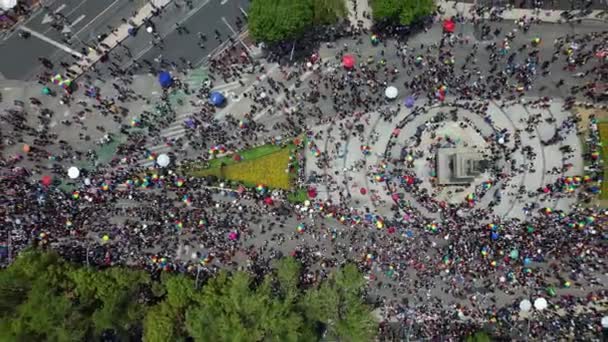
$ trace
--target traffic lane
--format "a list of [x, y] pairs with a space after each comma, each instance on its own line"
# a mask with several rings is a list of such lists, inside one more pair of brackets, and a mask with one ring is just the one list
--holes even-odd
[[[104, 33], [111, 34], [109, 27], [115, 27], [122, 23], [121, 18], [131, 16], [132, 12], [136, 10], [137, 3], [131, 1], [109, 0], [101, 0], [105, 7], [97, 5], [81, 6], [79, 11], [72, 11], [70, 21], [73, 22], [84, 15], [87, 17], [85, 13], [89, 13], [90, 20], [80, 20], [71, 27], [72, 33], [72, 37], [69, 41], [65, 41], [64, 36], [55, 30], [56, 34], [48, 35], [48, 37], [59, 42], [80, 53], [86, 54], [87, 50], [84, 44], [87, 43], [94, 46], [98, 44], [96, 39], [97, 35]], [[52, 52], [43, 55], [57, 65], [62, 62], [73, 64], [77, 61], [63, 50], [55, 48]], [[35, 68], [24, 78], [29, 79], [35, 79], [35, 74], [42, 71], [43, 67], [40, 66]], [[63, 67], [56, 70], [63, 70]]]
[[83, 13], [75, 13], [70, 16], [69, 20], [73, 23], [84, 15], [85, 17], [77, 23], [71, 25], [72, 34], [77, 35], [84, 40], [89, 40], [86, 38], [95, 38], [98, 33], [110, 33], [110, 27], [115, 28], [122, 23], [122, 18], [126, 19], [131, 17], [134, 11], [138, 9], [137, 5], [134, 1], [114, 0], [94, 0], [95, 5], [87, 7], [87, 12]]
[[[231, 29], [226, 24], [222, 18], [224, 18], [233, 29], [237, 30], [235, 20], [240, 14], [239, 6], [226, 6], [231, 3], [229, 1], [226, 5], [213, 1], [187, 20], [180, 24], [187, 29], [189, 33], [180, 34], [175, 30], [164, 38], [164, 48], [155, 47], [150, 49], [142, 58], [152, 61], [160, 55], [162, 55], [164, 60], [178, 62], [181, 56], [196, 65], [201, 63], [214, 49], [218, 47], [221, 43], [214, 39], [216, 30], [220, 32], [222, 38], [222, 42], [226, 41], [229, 37], [234, 35]], [[207, 40], [204, 44], [205, 48], [203, 49], [199, 47], [199, 42], [198, 31], [207, 36]], [[233, 0], [234, 4], [238, 2]]]
[[11, 39], [9, 44], [3, 44], [1, 47], [3, 53], [0, 56], [0, 71], [6, 78], [18, 80], [30, 80], [36, 77], [32, 75], [41, 65], [37, 57], [46, 57], [54, 54], [58, 50], [65, 53], [52, 45], [33, 36], [26, 39], [20, 38], [17, 34], [17, 39]]
[[[194, 11], [189, 10], [186, 6], [174, 7], [176, 6], [167, 6], [160, 16], [156, 16], [151, 18], [157, 33], [163, 37], [165, 37], [175, 30], [175, 23], [182, 21], [183, 18], [193, 15], [197, 12], [202, 9], [197, 6]], [[145, 31], [143, 26], [135, 37], [127, 37], [122, 44], [128, 48], [135, 59], [139, 59], [150, 49], [153, 36]], [[204, 7], [210, 1], [205, 1], [200, 6]], [[131, 63], [125, 63], [124, 67]]]

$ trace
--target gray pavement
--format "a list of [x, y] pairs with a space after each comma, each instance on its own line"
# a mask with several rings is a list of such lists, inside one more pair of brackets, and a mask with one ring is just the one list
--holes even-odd
[[[88, 44], [97, 45], [96, 37], [101, 34], [110, 34], [110, 27], [114, 27], [121, 23], [121, 18], [127, 18], [142, 5], [142, 1], [98, 0], [65, 0], [52, 2], [47, 8], [41, 8], [23, 23], [18, 24], [11, 33], [3, 37], [0, 41], [0, 48], [3, 52], [0, 56], [0, 75], [4, 78], [22, 80], [33, 80], [42, 69], [41, 65], [37, 58], [44, 57], [56, 64], [61, 61], [69, 62], [74, 61], [70, 53], [65, 51], [65, 47], [80, 52]], [[20, 38], [19, 33], [22, 26], [39, 33], [44, 36], [45, 41], [32, 35], [28, 39]], [[63, 29], [56, 29], [50, 26], [54, 23], [64, 23]], [[49, 43], [48, 39], [64, 46], [64, 50]], [[61, 14], [65, 19], [54, 20], [52, 14]], [[62, 31], [71, 33], [72, 39], [67, 41]], [[56, 71], [60, 70], [60, 66], [56, 65]]]

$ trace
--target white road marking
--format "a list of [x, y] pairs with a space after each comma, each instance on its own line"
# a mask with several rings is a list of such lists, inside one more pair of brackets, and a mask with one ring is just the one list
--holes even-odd
[[60, 13], [66, 6], [66, 4], [64, 3], [55, 10], [54, 13]]
[[236, 38], [243, 46], [248, 52], [250, 54], [252, 53], [251, 49], [240, 39], [239, 34], [238, 32], [234, 30], [234, 28], [230, 25], [225, 17], [221, 17], [222, 21], [226, 24], [229, 29], [233, 34], [234, 35], [238, 37]]
[[229, 0], [222, 0], [220, 3], [220, 5], [226, 5], [224, 4], [228, 3]]
[[87, 28], [94, 22], [103, 15], [121, 0], [116, 0], [111, 4], [104, 10], [95, 17], [85, 25], [77, 32], [74, 34], [77, 35]]
[[86, 15], [84, 14], [80, 16], [71, 23], [70, 27], [76, 26], [75, 25], [86, 17]]
[[[184, 22], [196, 13], [211, 1], [209, 0], [205, 0], [203, 3], [194, 9], [189, 12], [188, 13], [180, 22], [180, 24]], [[153, 45], [148, 45], [148, 47], [142, 50], [131, 59], [133, 61], [139, 60], [142, 57], [150, 50], [153, 48]], [[165, 38], [175, 30], [175, 25], [171, 30], [161, 35], [161, 38]], [[128, 63], [127, 65], [132, 65], [132, 63]]]
[[23, 25], [18, 28], [29, 33], [33, 36], [39, 38], [39, 39], [48, 43], [71, 54], [80, 57], [78, 58], [83, 58], [84, 56], [80, 53], [74, 50], [67, 46], [49, 38], [40, 33], [29, 28]]
[[51, 15], [47, 13], [48, 14], [45, 14], [42, 20], [41, 24], [46, 24], [52, 22], [54, 20], [52, 15]]
[[246, 11], [241, 7], [239, 5], [239, 9], [245, 17], [248, 17], [248, 15]]

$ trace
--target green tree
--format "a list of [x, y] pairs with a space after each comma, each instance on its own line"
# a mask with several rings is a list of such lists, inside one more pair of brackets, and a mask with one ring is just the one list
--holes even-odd
[[185, 317], [185, 311], [193, 302], [195, 291], [195, 285], [193, 280], [182, 275], [177, 275], [163, 274], [162, 279], [162, 286], [156, 282], [153, 286], [154, 291], [162, 296], [166, 295], [163, 301], [150, 308], [145, 317], [144, 322], [144, 340], [150, 342], [173, 341], [183, 339], [186, 334], [184, 327]]
[[342, 18], [346, 17], [347, 13], [346, 5], [344, 0], [254, 0], [251, 5], [249, 13], [249, 30], [253, 38], [258, 41], [270, 44], [276, 43], [297, 38], [307, 29], [315, 25], [328, 25], [333, 24]]
[[311, 0], [254, 0], [251, 5], [249, 13], [248, 22], [249, 30], [255, 40], [270, 44], [296, 38], [312, 25], [313, 21], [313, 9], [311, 4]]
[[82, 340], [90, 330], [91, 322], [81, 311], [79, 304], [73, 301], [73, 295], [70, 291], [70, 283], [64, 275], [71, 270], [71, 266], [65, 262], [54, 253], [43, 253], [36, 251], [23, 251], [10, 267], [0, 271], [0, 336], [0, 340], [12, 341], [17, 340], [54, 340], [59, 341]]
[[327, 25], [334, 24], [342, 18], [346, 17], [348, 12], [347, 13], [346, 2], [343, 0], [312, 0], [313, 16], [313, 24], [318, 25]]
[[328, 281], [322, 283], [319, 288], [308, 290], [302, 302], [306, 317], [313, 322], [319, 322], [324, 325], [330, 335], [340, 340], [353, 341], [366, 341], [373, 340], [377, 325], [373, 318], [370, 308], [361, 301], [362, 290], [365, 283], [361, 273], [350, 263], [334, 273]]
[[371, 0], [371, 6], [374, 20], [377, 22], [387, 22], [398, 23], [404, 25], [408, 25], [432, 13], [435, 7], [433, 0]]
[[68, 273], [68, 277], [75, 283], [75, 290], [81, 304], [86, 307], [86, 311], [91, 313], [96, 333], [99, 334], [106, 330], [113, 330], [118, 336], [128, 336], [134, 327], [139, 325], [145, 313], [145, 306], [141, 301], [143, 292], [150, 284], [149, 275], [142, 271], [131, 270], [115, 267], [102, 271], [98, 271], [91, 268], [81, 268]]

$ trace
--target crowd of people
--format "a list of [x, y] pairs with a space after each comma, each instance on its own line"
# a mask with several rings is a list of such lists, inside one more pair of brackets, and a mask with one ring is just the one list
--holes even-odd
[[[494, 215], [491, 206], [473, 209], [464, 217], [458, 211], [468, 204], [446, 206], [416, 187], [423, 181], [414, 171], [407, 155], [416, 156], [420, 137], [412, 137], [412, 152], [385, 156], [386, 161], [401, 165], [379, 182], [377, 196], [389, 195], [396, 186], [405, 189], [422, 208], [400, 198], [366, 203], [353, 199], [346, 185], [330, 167], [350, 138], [363, 140], [373, 114], [390, 123], [403, 110], [422, 116], [431, 106], [449, 103], [491, 121], [486, 108], [491, 99], [506, 109], [513, 103], [541, 106], [548, 102], [552, 93], [563, 93], [566, 108], [583, 101], [599, 108], [606, 95], [597, 90], [608, 78], [608, 61], [598, 53], [608, 50], [608, 32], [568, 34], [546, 43], [528, 33], [545, 30], [530, 17], [516, 23], [473, 21], [482, 33], [478, 40], [461, 33], [443, 32], [437, 42], [420, 43], [413, 37], [384, 37], [368, 45], [364, 31], [353, 27], [338, 34], [343, 37], [325, 58], [318, 50], [308, 59], [279, 67], [278, 75], [270, 73], [269, 66], [234, 45], [209, 63], [210, 80], [195, 89], [178, 80], [193, 70], [189, 61], [140, 61], [125, 70], [113, 64], [113, 90], [98, 96], [83, 95], [102, 74], [86, 74], [78, 91], [62, 95], [64, 104], [80, 113], [73, 118], [83, 143], [88, 135], [87, 117], [99, 114], [118, 123], [121, 130], [109, 133], [126, 137], [109, 164], [81, 170], [80, 178], [68, 181], [65, 170], [76, 161], [96, 160], [96, 152], [79, 150], [77, 142], [63, 141], [49, 124], [54, 113], [44, 105], [58, 97], [29, 98], [31, 106], [16, 102], [3, 112], [0, 194], [3, 228], [1, 255], [3, 265], [30, 244], [55, 249], [71, 260], [101, 267], [120, 264], [146, 268], [153, 272], [185, 272], [202, 281], [222, 269], [244, 269], [258, 274], [269, 271], [272, 259], [291, 254], [305, 264], [304, 282], [314, 283], [328, 274], [330, 269], [346, 262], [356, 262], [366, 276], [368, 301], [379, 311], [381, 336], [388, 338], [408, 335], [415, 339], [456, 338], [490, 325], [497, 335], [538, 339], [557, 339], [567, 336], [596, 337], [601, 334], [600, 318], [606, 314], [605, 264], [608, 212], [592, 203], [597, 185], [601, 183], [601, 165], [595, 155], [599, 141], [595, 119], [590, 121], [588, 129], [593, 148], [584, 152], [593, 167], [570, 196], [579, 196], [580, 203], [564, 212], [532, 205], [525, 220]], [[322, 172], [314, 182], [333, 190], [326, 200], [309, 189], [306, 203], [289, 204], [285, 192], [261, 187], [250, 189], [210, 177], [198, 178], [183, 175], [181, 165], [212, 158], [211, 146], [224, 146], [228, 152], [277, 141], [276, 137], [307, 137], [309, 142], [322, 138], [313, 128], [326, 124], [329, 144], [318, 143], [318, 156], [301, 161], [316, 164]], [[151, 94], [140, 94], [129, 88], [134, 74], [174, 69], [175, 83], [186, 95], [192, 114], [184, 124], [185, 136], [168, 140], [161, 133], [183, 110], [171, 103], [167, 92], [162, 96], [160, 113], [144, 112], [137, 123], [146, 130], [129, 129], [127, 104], [136, 101], [152, 102]], [[221, 119], [215, 117], [222, 110], [207, 101], [214, 84], [238, 81], [252, 73], [258, 80], [240, 96], [249, 105], [243, 113], [230, 112]], [[537, 122], [530, 118], [530, 132], [499, 132], [491, 138], [491, 154], [508, 159], [519, 147], [519, 135], [533, 133]], [[172, 147], [170, 167], [143, 168], [139, 162], [142, 155], [155, 156], [148, 146], [159, 142]], [[401, 81], [400, 88], [418, 99], [416, 105], [408, 106], [386, 100], [383, 89]], [[551, 308], [522, 314], [519, 304], [522, 299], [548, 298]], [[552, 190], [526, 189], [550, 196], [563, 196], [571, 181], [565, 176], [554, 184], [542, 184]], [[574, 115], [560, 123], [557, 140], [574, 129], [581, 118]], [[376, 182], [374, 168], [363, 156], [353, 168], [370, 171], [370, 182]], [[356, 65], [344, 69], [341, 59], [349, 53], [357, 57]], [[56, 182], [44, 184], [39, 176], [51, 173]], [[516, 142], [513, 151], [506, 150], [499, 140]], [[454, 17], [457, 25], [472, 25], [468, 18]], [[22, 153], [8, 154], [9, 146], [23, 146]], [[300, 173], [298, 183], [308, 185], [310, 175]], [[378, 205], [388, 207], [392, 215], [378, 214]], [[298, 159], [310, 148], [302, 140]], [[496, 183], [510, 176], [496, 171]], [[127, 59], [122, 49], [108, 54], [111, 61], [116, 53]], [[537, 151], [523, 151], [532, 160]], [[566, 163], [559, 173], [563, 174], [571, 167]], [[62, 122], [61, 130], [73, 123]], [[49, 153], [52, 146], [62, 152]], [[510, 172], [522, 172], [515, 166]]]

